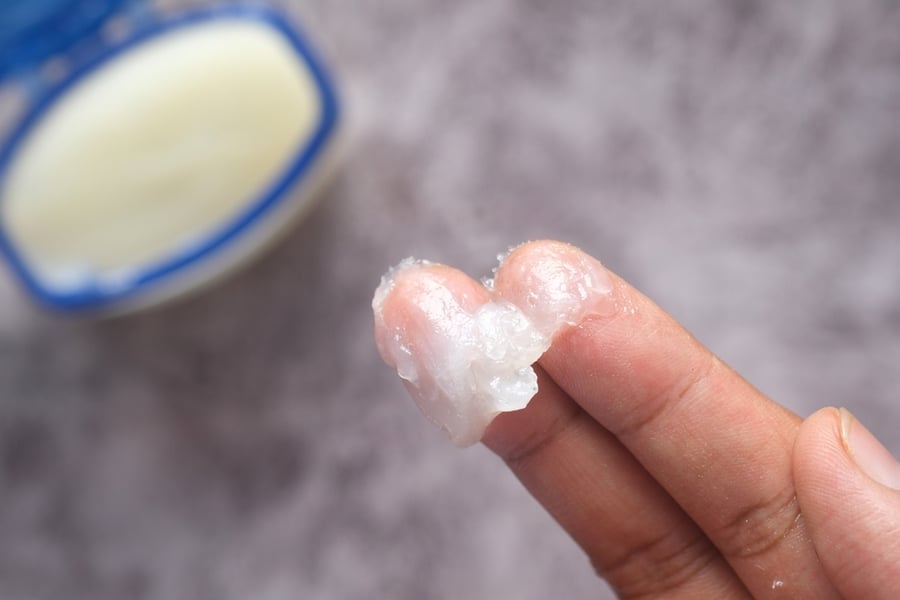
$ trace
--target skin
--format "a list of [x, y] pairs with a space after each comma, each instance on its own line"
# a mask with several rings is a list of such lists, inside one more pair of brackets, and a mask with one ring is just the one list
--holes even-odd
[[[502, 459], [543, 506], [586, 552], [599, 575], [607, 579], [622, 598], [895, 598], [900, 573], [900, 466], [849, 413], [828, 407], [804, 420], [760, 393], [716, 357], [654, 303], [613, 274], [614, 311], [588, 316], [578, 325], [559, 332], [537, 366], [540, 390], [525, 410], [498, 415], [481, 440]], [[494, 294], [524, 307], [533, 281], [528, 279], [549, 249], [574, 265], [586, 257], [579, 249], [561, 243], [542, 241], [521, 245], [504, 261], [496, 275]], [[425, 332], [429, 326], [417, 309], [422, 270], [403, 275], [383, 303], [385, 321], [411, 323]], [[453, 295], [476, 304], [489, 298], [478, 282], [450, 266], [434, 265], [430, 275], [439, 275]]]

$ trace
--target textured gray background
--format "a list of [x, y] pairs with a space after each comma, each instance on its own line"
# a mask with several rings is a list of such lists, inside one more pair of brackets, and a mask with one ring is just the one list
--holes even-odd
[[488, 272], [498, 251], [526, 238], [554, 237], [580, 244], [648, 293], [765, 392], [804, 415], [826, 404], [848, 405], [898, 453], [900, 434], [900, 4], [884, 0], [830, 1], [438, 0], [311, 0], [291, 7], [321, 44], [343, 80], [350, 150], [343, 172], [314, 214], [271, 254], [225, 284], [183, 303], [140, 316], [96, 323], [55, 320], [29, 307], [7, 275], [0, 277], [0, 598], [7, 600], [294, 599], [597, 598], [609, 593], [577, 550], [486, 449], [455, 450], [423, 421], [393, 375], [381, 365], [371, 342], [369, 297], [383, 269], [409, 253], [452, 263], [479, 275]]

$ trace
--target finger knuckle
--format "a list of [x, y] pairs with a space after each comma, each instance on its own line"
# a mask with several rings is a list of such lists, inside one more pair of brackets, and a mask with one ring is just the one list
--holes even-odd
[[673, 530], [648, 539], [631, 547], [618, 558], [602, 564], [594, 562], [594, 569], [613, 586], [621, 598], [633, 599], [659, 597], [666, 597], [696, 577], [707, 568], [714, 559], [715, 554], [709, 541], [699, 531], [687, 538], [681, 530]]
[[802, 519], [797, 498], [792, 488], [783, 490], [773, 497], [761, 499], [744, 506], [729, 516], [713, 538], [720, 541], [716, 543], [726, 557], [741, 559], [755, 558], [776, 550], [800, 524]]

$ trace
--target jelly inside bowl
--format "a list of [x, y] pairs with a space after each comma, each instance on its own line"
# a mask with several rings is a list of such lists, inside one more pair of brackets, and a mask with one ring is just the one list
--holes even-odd
[[276, 15], [268, 11], [233, 8], [194, 15], [154, 27], [97, 57], [38, 102], [11, 137], [0, 160], [0, 244], [25, 285], [45, 304], [64, 309], [95, 308], [145, 297], [158, 299], [180, 293], [222, 273], [258, 248], [312, 199], [298, 197], [294, 186], [307, 178], [333, 131], [338, 109], [330, 83], [302, 40]]

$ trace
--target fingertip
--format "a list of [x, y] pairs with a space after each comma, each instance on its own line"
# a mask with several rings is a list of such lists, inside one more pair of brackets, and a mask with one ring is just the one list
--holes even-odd
[[900, 531], [900, 493], [884, 485], [871, 476], [858, 462], [859, 458], [854, 451], [853, 428], [863, 428], [846, 410], [829, 407], [819, 410], [804, 421], [799, 430], [794, 446], [793, 461], [795, 488], [799, 504], [817, 553], [831, 580], [846, 597], [879, 598], [900, 578], [900, 540], [893, 532]]
[[392, 348], [397, 342], [421, 338], [421, 334], [452, 314], [449, 306], [454, 305], [471, 312], [489, 299], [488, 293], [481, 284], [457, 269], [442, 264], [426, 261], [407, 259], [389, 271], [382, 279], [373, 297], [374, 330], [376, 343], [383, 360], [391, 367], [397, 367], [397, 357]]
[[613, 278], [601, 263], [575, 246], [563, 242], [548, 240], [539, 240], [525, 243], [513, 249], [502, 261], [497, 271], [494, 283], [494, 296], [517, 305], [546, 336], [552, 337], [567, 325], [576, 325], [589, 314], [608, 315], [615, 311]]
[[897, 462], [890, 454], [846, 408], [826, 407], [814, 413], [801, 424], [795, 442], [793, 454], [794, 475], [797, 487], [802, 492], [829, 491], [823, 498], [833, 497], [835, 486], [863, 490], [872, 488], [871, 484], [897, 491]]
[[412, 308], [420, 307], [429, 302], [428, 298], [436, 294], [441, 295], [448, 294], [466, 310], [473, 310], [488, 300], [488, 293], [481, 284], [459, 270], [442, 264], [427, 261], [407, 259], [389, 271], [383, 278], [375, 293], [373, 300], [373, 309], [389, 319], [405, 314]]
[[798, 494], [816, 497], [819, 491], [833, 487], [835, 475], [847, 469], [844, 463], [846, 458], [841, 439], [841, 415], [839, 409], [832, 407], [827, 407], [819, 410], [808, 417], [799, 427], [793, 450], [793, 466], [795, 483]]

